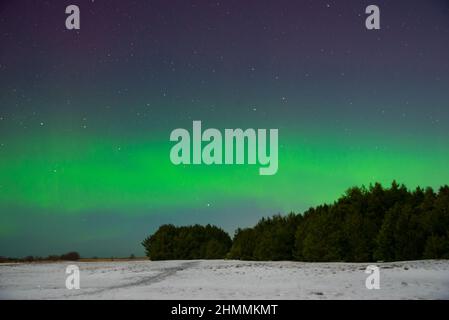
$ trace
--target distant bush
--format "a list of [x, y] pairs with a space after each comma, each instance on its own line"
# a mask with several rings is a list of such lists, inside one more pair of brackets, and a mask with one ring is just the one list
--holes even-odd
[[78, 252], [71, 252], [64, 254], [60, 256], [61, 261], [62, 260], [71, 261], [76, 261], [80, 259], [80, 256]]
[[152, 260], [194, 259], [221, 259], [225, 257], [231, 246], [232, 241], [228, 234], [221, 229], [217, 227], [209, 225], [204, 226], [196, 225], [192, 226], [176, 227], [173, 225], [163, 225], [152, 235], [144, 240], [141, 244], [145, 247], [146, 255]]

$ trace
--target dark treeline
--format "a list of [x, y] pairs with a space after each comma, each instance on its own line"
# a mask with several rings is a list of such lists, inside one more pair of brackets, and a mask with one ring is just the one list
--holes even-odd
[[74, 252], [69, 252], [65, 254], [59, 255], [50, 255], [46, 257], [34, 256], [28, 256], [21, 258], [4, 257], [0, 256], [0, 263], [13, 262], [27, 262], [60, 261], [76, 261], [80, 259], [80, 256], [78, 252], [72, 251]]
[[249, 260], [289, 260], [312, 261], [351, 261], [356, 262], [431, 259], [449, 259], [449, 186], [442, 187], [436, 192], [430, 188], [409, 191], [405, 186], [393, 182], [390, 188], [384, 188], [377, 183], [367, 188], [352, 187], [342, 197], [332, 204], [311, 208], [303, 214], [292, 214], [261, 219], [253, 228], [237, 229], [232, 242], [227, 234], [217, 227], [207, 226], [177, 227], [170, 225], [162, 226], [156, 233], [143, 242], [148, 256], [153, 260], [168, 259], [199, 259], [222, 258]]

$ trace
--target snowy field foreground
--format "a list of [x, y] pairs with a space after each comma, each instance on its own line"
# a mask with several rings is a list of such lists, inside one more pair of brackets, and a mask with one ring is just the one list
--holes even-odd
[[290, 262], [259, 262], [216, 260], [196, 260], [192, 261], [163, 261], [81, 262], [75, 263], [80, 269], [80, 289], [66, 290], [66, 266], [72, 263], [0, 264], [0, 299], [449, 299], [449, 261], [417, 261], [376, 264], [380, 269], [380, 290], [368, 290], [365, 285], [366, 274], [365, 269], [370, 264], [358, 263], [312, 263]]

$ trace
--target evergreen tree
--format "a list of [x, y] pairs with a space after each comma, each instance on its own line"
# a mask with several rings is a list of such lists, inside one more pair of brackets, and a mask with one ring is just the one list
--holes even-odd
[[449, 258], [449, 186], [441, 187], [436, 194], [432, 188], [409, 190], [394, 180], [389, 189], [378, 183], [365, 187], [353, 187], [347, 190], [343, 196], [333, 203], [311, 208], [301, 215], [292, 213], [286, 216], [276, 215], [270, 218], [262, 218], [253, 228], [237, 229], [232, 241], [224, 231], [214, 226], [202, 226], [176, 227], [172, 225], [162, 225], [156, 233], [144, 240], [143, 244], [149, 257], [154, 260], [163, 259], [217, 259], [227, 257], [232, 259], [255, 260], [343, 261], [352, 261], [356, 262], [381, 260], [385, 261], [442, 258]]

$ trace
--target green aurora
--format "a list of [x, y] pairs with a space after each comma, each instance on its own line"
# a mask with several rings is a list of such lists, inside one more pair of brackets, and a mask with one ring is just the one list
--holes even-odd
[[258, 165], [201, 165], [175, 166], [169, 160], [169, 150], [174, 143], [163, 137], [149, 139], [145, 137], [127, 138], [128, 143], [117, 143], [120, 139], [103, 139], [87, 136], [60, 136], [52, 135], [28, 137], [11, 142], [7, 152], [2, 151], [0, 161], [0, 175], [2, 179], [0, 201], [2, 205], [47, 209], [64, 214], [72, 214], [106, 208], [123, 209], [136, 208], [154, 210], [165, 208], [179, 209], [192, 208], [209, 204], [222, 205], [228, 202], [249, 201], [274, 205], [284, 212], [304, 210], [308, 206], [332, 201], [351, 185], [366, 185], [377, 181], [387, 185], [395, 179], [409, 187], [423, 185], [437, 187], [449, 181], [449, 170], [445, 170], [449, 157], [449, 148], [442, 140], [440, 144], [427, 145], [425, 140], [408, 143], [384, 137], [373, 138], [359, 137], [352, 139], [329, 139], [327, 133], [308, 141], [289, 132], [280, 131], [279, 170], [275, 176], [258, 176]]

